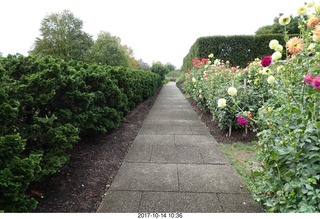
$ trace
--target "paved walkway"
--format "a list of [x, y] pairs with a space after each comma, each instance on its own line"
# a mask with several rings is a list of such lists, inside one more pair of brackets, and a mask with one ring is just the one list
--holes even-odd
[[127, 155], [103, 201], [98, 209], [98, 212], [189, 212], [193, 213], [234, 212], [262, 212], [260, 206], [254, 204], [243, 181], [230, 164], [227, 158], [219, 148], [215, 140], [190, 106], [175, 84], [171, 82], [164, 86]]

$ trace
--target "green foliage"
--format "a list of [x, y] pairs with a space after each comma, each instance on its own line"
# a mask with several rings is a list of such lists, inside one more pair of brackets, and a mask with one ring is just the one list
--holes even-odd
[[68, 160], [67, 152], [82, 136], [108, 132], [116, 128], [130, 109], [153, 94], [161, 82], [159, 75], [149, 72], [124, 68], [117, 68], [86, 64], [82, 62], [61, 60], [46, 56], [41, 58], [17, 56], [9, 56], [0, 60], [0, 124], [0, 199], [1, 209], [7, 212], [24, 212], [31, 211], [36, 205], [36, 201], [25, 194], [29, 184], [34, 181], [40, 181], [58, 171]]
[[[279, 34], [283, 34], [284, 30], [284, 26], [283, 26], [279, 24], [279, 18], [284, 14], [279, 14], [279, 16], [274, 18], [274, 23], [271, 25], [267, 25], [259, 28], [255, 33], [256, 35], [260, 35]], [[294, 17], [291, 17], [291, 19], [290, 23], [286, 26], [286, 30], [288, 34], [295, 35], [299, 35], [300, 33], [299, 25], [300, 17], [298, 16]], [[306, 17], [307, 16], [303, 17], [306, 18]]]
[[280, 44], [284, 45], [284, 35], [276, 34], [272, 34], [270, 35], [248, 36], [218, 36], [202, 37], [197, 39], [190, 49], [189, 53], [187, 55], [184, 59], [182, 69], [185, 72], [192, 67], [192, 60], [196, 57], [200, 59], [205, 58], [210, 54], [213, 53], [216, 58], [230, 62], [230, 65], [235, 66], [245, 67], [248, 63], [256, 58], [261, 58], [266, 55], [272, 55], [272, 50], [268, 46], [270, 40], [274, 39], [278, 40]]
[[41, 38], [37, 38], [35, 42], [34, 47], [30, 52], [31, 55], [44, 56], [50, 55], [54, 57], [59, 58], [66, 60], [84, 60], [87, 53], [93, 44], [92, 37], [83, 31], [82, 32], [83, 23], [80, 19], [76, 18], [69, 10], [65, 10], [61, 13], [54, 13], [47, 16], [42, 20], [40, 30], [41, 34]]
[[36, 179], [36, 175], [41, 171], [40, 162], [42, 157], [42, 153], [30, 153], [27, 157], [23, 155], [25, 149], [24, 144], [19, 134], [10, 135], [0, 136], [0, 151], [1, 155], [0, 164], [0, 201], [1, 209], [5, 211], [14, 212], [25, 212], [36, 207], [37, 202], [33, 199], [28, 197], [25, 193], [30, 183]]
[[169, 72], [177, 70], [176, 69], [176, 68], [173, 64], [169, 63], [167, 63], [166, 66]]
[[155, 73], [159, 74], [162, 80], [166, 79], [165, 78], [165, 76], [169, 71], [169, 70], [166, 65], [164, 65], [160, 62], [159, 61], [154, 63], [153, 64], [151, 67], [150, 71]]
[[87, 59], [89, 63], [104, 65], [117, 66], [121, 66], [128, 67], [129, 65], [129, 56], [132, 52], [129, 48], [122, 45], [121, 44], [121, 39], [118, 37], [113, 36], [109, 33], [105, 32], [100, 32], [98, 35], [97, 39], [94, 44], [91, 48]]

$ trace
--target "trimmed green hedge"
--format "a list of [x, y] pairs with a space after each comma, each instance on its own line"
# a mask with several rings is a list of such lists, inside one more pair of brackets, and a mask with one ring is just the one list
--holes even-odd
[[272, 55], [273, 51], [268, 47], [269, 43], [272, 39], [277, 39], [281, 45], [285, 46], [284, 36], [280, 34], [273, 34], [271, 35], [255, 35], [223, 36], [216, 36], [202, 37], [197, 39], [190, 49], [189, 53], [184, 57], [183, 63], [182, 70], [186, 71], [191, 67], [192, 59], [196, 57], [200, 59], [204, 58], [208, 58], [209, 54], [213, 53], [216, 58], [227, 61], [228, 60], [232, 66], [236, 66], [245, 67], [248, 61], [252, 61], [256, 58], [261, 58], [266, 55]]
[[156, 89], [161, 85], [160, 76], [152, 72], [105, 66], [89, 65], [82, 62], [71, 61], [67, 62], [63, 60], [46, 57], [41, 58], [17, 56], [10, 56], [0, 59], [0, 175], [0, 211], [11, 212], [28, 212], [36, 207], [37, 201], [25, 194], [31, 182], [42, 180], [46, 177], [55, 173], [68, 161], [67, 151], [84, 135], [89, 135], [105, 133], [116, 128], [127, 113], [139, 103], [155, 93]]

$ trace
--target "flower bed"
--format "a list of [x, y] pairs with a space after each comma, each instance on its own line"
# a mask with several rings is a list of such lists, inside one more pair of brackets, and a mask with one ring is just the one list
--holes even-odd
[[[232, 136], [232, 129], [245, 129], [251, 128], [258, 131], [259, 145], [258, 158], [262, 165], [253, 168], [251, 188], [253, 192], [255, 200], [261, 202], [267, 211], [274, 212], [320, 212], [320, 206], [320, 57], [320, 6], [316, 6], [311, 3], [301, 6], [298, 10], [298, 15], [302, 17], [299, 25], [301, 36], [290, 38], [285, 34], [286, 45], [280, 45], [277, 40], [270, 41], [269, 47], [274, 50], [274, 54], [268, 54], [261, 60], [257, 59], [248, 64], [246, 68], [230, 67], [228, 61], [216, 60], [211, 53], [207, 59], [193, 59], [193, 69], [186, 72], [186, 80], [183, 87], [192, 97], [211, 112], [214, 120], [218, 122], [221, 129], [228, 130]], [[278, 21], [285, 28], [290, 22], [290, 16], [282, 15]], [[280, 60], [283, 56], [286, 60]]]

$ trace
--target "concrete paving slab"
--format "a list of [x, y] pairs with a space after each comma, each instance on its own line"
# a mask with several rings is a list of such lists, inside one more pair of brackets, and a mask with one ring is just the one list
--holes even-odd
[[99, 213], [131, 213], [138, 212], [139, 210], [139, 206], [142, 194], [142, 192], [136, 191], [108, 191], [105, 197], [101, 203], [97, 211]]
[[216, 194], [212, 193], [189, 193], [167, 192], [143, 192], [141, 203], [139, 211], [142, 212], [174, 212], [195, 213], [199, 212], [206, 213], [222, 212], [223, 211], [220, 205], [219, 200]]
[[217, 146], [218, 144], [211, 135], [175, 135], [175, 145], [178, 146], [196, 147], [199, 146], [215, 145]]
[[264, 211], [260, 205], [254, 202], [250, 194], [248, 193], [237, 193], [235, 194], [218, 194], [219, 199], [223, 208], [225, 212], [234, 213], [249, 213], [253, 212], [258, 213], [263, 213]]
[[151, 123], [149, 124], [143, 124], [140, 130], [139, 129], [139, 134], [156, 134], [158, 126], [157, 124]]
[[179, 163], [179, 156], [178, 152], [177, 147], [173, 146], [154, 146], [152, 151], [151, 162], [156, 163], [170, 163], [172, 164]]
[[201, 121], [199, 120], [188, 120], [176, 119], [172, 119], [174, 120], [170, 120], [176, 125], [180, 125], [179, 126], [181, 125], [188, 126], [201, 125]]
[[193, 134], [198, 134], [196, 135], [200, 134], [205, 135], [210, 135], [210, 133], [207, 127], [203, 124], [198, 124], [190, 126], [192, 133]]
[[139, 163], [123, 163], [118, 172], [109, 190], [131, 190], [154, 191], [178, 191], [177, 165], [173, 164], [161, 164]]
[[192, 134], [192, 132], [189, 126], [176, 125], [170, 124], [172, 125], [159, 125], [157, 130], [157, 134], [171, 134], [169, 135], [178, 134]]
[[197, 147], [182, 147], [162, 146], [154, 146], [152, 151], [151, 162], [154, 163], [161, 163], [182, 164], [200, 164], [204, 163], [203, 159]]
[[164, 118], [160, 119], [147, 118], [145, 119], [143, 124], [146, 125], [152, 124], [153, 125], [158, 125], [163, 124], [165, 125], [174, 124], [174, 123], [173, 119], [168, 119]]
[[245, 183], [241, 178], [230, 165], [209, 165], [187, 164], [179, 164], [178, 167], [179, 185], [180, 191], [191, 192], [204, 192], [227, 193], [246, 193], [249, 191], [245, 188]]
[[199, 151], [198, 147], [185, 147], [181, 146], [183, 147], [177, 147], [177, 150], [179, 159], [179, 163], [182, 164], [202, 164], [203, 162], [203, 160]]
[[155, 118], [153, 119], [161, 118], [159, 119], [166, 118], [170, 119], [174, 118], [173, 113], [172, 111], [156, 111], [154, 112], [149, 112], [148, 117], [149, 118]]
[[177, 119], [188, 120], [199, 120], [199, 119], [197, 115], [194, 111], [182, 111], [180, 112], [174, 111], [172, 112], [173, 114], [173, 118]]
[[142, 134], [138, 134], [133, 144], [133, 146], [137, 145], [141, 145], [158, 146], [174, 146], [174, 135], [160, 135]]
[[199, 152], [203, 160], [203, 163], [208, 164], [230, 164], [230, 162], [229, 160], [219, 147], [210, 145], [206, 145], [204, 146], [198, 147]]
[[125, 162], [136, 162], [134, 163], [143, 162], [149, 162], [151, 161], [152, 147], [152, 146], [144, 144], [134, 144], [129, 150], [125, 158]]

